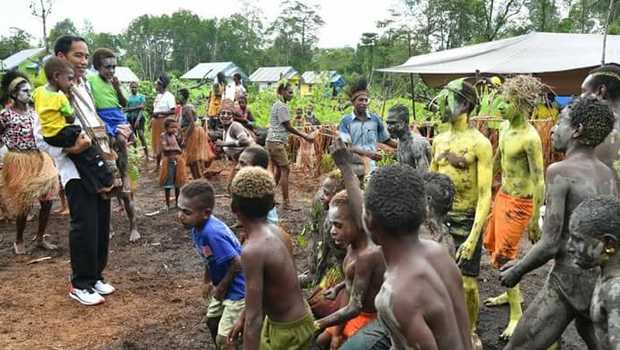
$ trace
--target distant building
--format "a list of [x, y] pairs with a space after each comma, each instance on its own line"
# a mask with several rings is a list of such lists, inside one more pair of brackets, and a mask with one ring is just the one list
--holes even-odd
[[335, 95], [345, 86], [345, 82], [342, 76], [335, 71], [325, 71], [321, 72], [309, 71], [305, 71], [301, 77], [300, 92], [302, 96], [312, 94], [314, 88], [316, 88], [317, 84], [325, 84], [325, 86], [329, 86], [332, 90], [331, 94]]
[[230, 80], [234, 74], [239, 73], [243, 80], [247, 79], [247, 75], [237, 65], [232, 62], [212, 62], [208, 63], [200, 63], [195, 66], [183, 75], [180, 79], [191, 80], [208, 80], [213, 81], [216, 77], [219, 72], [223, 72], [226, 78]]
[[45, 48], [34, 48], [30, 49], [26, 49], [18, 52], [0, 61], [0, 72], [4, 71], [8, 71], [13, 69], [18, 68], [22, 71], [33, 75], [37, 72], [40, 65], [40, 61], [46, 54]]
[[139, 82], [140, 80], [136, 74], [128, 67], [122, 66], [117, 66], [115, 70], [115, 76], [118, 78], [121, 83], [125, 83], [128, 84], [132, 82]]
[[295, 85], [299, 82], [300, 76], [297, 70], [290, 66], [278, 66], [276, 67], [260, 67], [250, 75], [249, 80], [257, 85], [258, 89], [261, 90], [267, 88], [274, 87], [281, 80], [285, 79], [290, 81]]

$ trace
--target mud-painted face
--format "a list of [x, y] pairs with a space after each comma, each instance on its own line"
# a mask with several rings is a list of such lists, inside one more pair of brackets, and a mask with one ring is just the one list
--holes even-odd
[[222, 125], [227, 126], [231, 124], [233, 120], [233, 113], [231, 110], [225, 109], [227, 110], [220, 110], [219, 115], [219, 119], [222, 124]]
[[574, 132], [573, 128], [570, 124], [570, 119], [569, 115], [570, 111], [570, 105], [569, 107], [564, 108], [561, 114], [558, 123], [553, 127], [551, 131], [552, 135], [552, 143], [554, 150], [562, 152], [566, 150]]
[[581, 92], [581, 97], [590, 97], [595, 98], [599, 97], [599, 89], [596, 89], [593, 85], [593, 77], [589, 74], [583, 82], [582, 83], [581, 88], [582, 94]]
[[338, 186], [337, 181], [333, 179], [328, 177], [323, 182], [318, 192], [318, 199], [322, 202], [324, 207], [328, 208], [331, 200], [338, 191]]
[[405, 132], [408, 126], [406, 120], [401, 115], [394, 111], [390, 111], [387, 118], [386, 122], [389, 133], [394, 136], [398, 137], [402, 136]]
[[101, 76], [105, 78], [107, 81], [111, 81], [113, 78], [115, 73], [115, 69], [117, 65], [117, 59], [113, 57], [109, 57], [102, 60], [101, 65], [99, 68], [99, 72]]
[[608, 257], [605, 253], [605, 243], [601, 240], [581, 232], [578, 226], [571, 222], [570, 227], [570, 232], [568, 244], [568, 253], [580, 267], [586, 269], [602, 265], [607, 261]]
[[459, 102], [459, 95], [458, 91], [462, 91], [464, 82], [462, 79], [452, 81], [445, 86], [435, 98], [433, 102], [437, 105], [438, 112], [441, 117], [443, 122], [450, 122], [465, 112], [466, 109], [465, 102]]
[[16, 100], [23, 104], [28, 104], [31, 100], [32, 89], [31, 85], [27, 82], [25, 82], [18, 85], [17, 89], [14, 90], [14, 96], [15, 100]]

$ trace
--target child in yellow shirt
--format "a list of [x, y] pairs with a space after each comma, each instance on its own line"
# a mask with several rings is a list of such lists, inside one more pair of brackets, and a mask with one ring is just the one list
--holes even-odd
[[71, 89], [74, 79], [74, 73], [72, 68], [67, 62], [55, 57], [51, 57], [45, 62], [44, 69], [48, 84], [36, 89], [33, 95], [35, 107], [40, 119], [42, 136], [46, 142], [52, 146], [66, 148], [71, 148], [77, 144], [88, 143], [88, 148], [78, 154], [68, 153], [69, 157], [74, 163], [81, 177], [87, 184], [87, 188], [95, 193], [108, 192], [112, 189], [114, 177], [101, 154], [95, 146], [91, 145], [89, 139], [83, 134], [81, 126], [74, 124], [75, 118], [75, 113], [67, 96], [71, 95]]

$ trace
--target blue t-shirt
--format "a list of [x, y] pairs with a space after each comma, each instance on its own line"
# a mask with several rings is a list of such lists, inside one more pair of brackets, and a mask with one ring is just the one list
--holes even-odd
[[[212, 215], [208, 220], [201, 231], [192, 228], [192, 234], [194, 245], [198, 253], [204, 260], [208, 267], [209, 274], [213, 284], [217, 286], [227, 273], [232, 258], [241, 254], [241, 244], [235, 235], [224, 222]], [[238, 272], [231, 283], [229, 289], [226, 294], [225, 299], [230, 300], [240, 300], [245, 298], [245, 280], [242, 272]]]
[[[376, 151], [378, 143], [386, 142], [390, 137], [389, 133], [380, 117], [376, 114], [367, 112], [367, 120], [363, 121], [358, 118], [353, 111], [350, 114], [343, 116], [338, 128], [339, 135], [344, 142], [357, 146], [365, 150], [372, 151]], [[374, 168], [374, 161], [369, 161], [371, 168]]]
[[[127, 98], [127, 107], [134, 107], [145, 104], [145, 98], [144, 96], [140, 94], [135, 94], [137, 95], [130, 94]], [[128, 112], [127, 115], [129, 118], [134, 120], [138, 118], [142, 113], [141, 109], [136, 111]]]

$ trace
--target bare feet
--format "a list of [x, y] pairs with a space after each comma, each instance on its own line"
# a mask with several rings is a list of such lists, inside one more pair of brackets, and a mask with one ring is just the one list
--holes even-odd
[[472, 332], [471, 337], [473, 348], [475, 350], [483, 350], [483, 346], [481, 341], [478, 335], [474, 332]]
[[[497, 296], [489, 298], [484, 301], [484, 305], [488, 307], [494, 307], [508, 304], [508, 297], [507, 292], [505, 292]], [[521, 304], [523, 303], [523, 299], [521, 296], [519, 300]]]
[[35, 243], [36, 247], [37, 247], [44, 250], [56, 250], [58, 247], [55, 245], [47, 241], [45, 237], [43, 237], [39, 239], [37, 238], [35, 238]]
[[139, 240], [141, 237], [141, 236], [138, 231], [138, 230], [134, 228], [130, 233], [129, 241], [131, 242], [135, 242]]
[[506, 341], [509, 340], [512, 336], [519, 321], [520, 320], [510, 320], [509, 323], [506, 328], [502, 333], [499, 338]]
[[25, 245], [23, 241], [21, 242], [14, 242], [13, 245], [14, 249], [14, 253], [17, 255], [22, 255], [26, 253]]
[[70, 212], [68, 207], [62, 207], [57, 209], [53, 212], [56, 214], [63, 215], [68, 215]]

